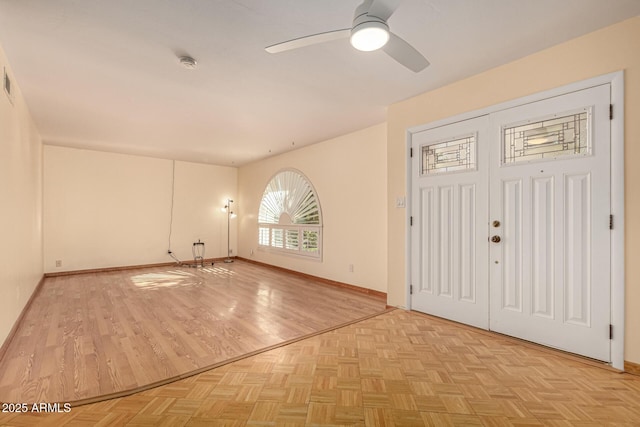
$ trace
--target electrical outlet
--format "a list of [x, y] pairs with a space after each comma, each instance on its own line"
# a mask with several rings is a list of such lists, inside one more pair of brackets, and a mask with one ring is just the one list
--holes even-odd
[[56, 260], [55, 263], [55, 265], [57, 268], [62, 267], [62, 260]]
[[354, 266], [353, 264], [349, 264], [349, 272], [354, 272]]
[[254, 248], [250, 249], [250, 255], [253, 256], [254, 254], [254, 249], [252, 249]]

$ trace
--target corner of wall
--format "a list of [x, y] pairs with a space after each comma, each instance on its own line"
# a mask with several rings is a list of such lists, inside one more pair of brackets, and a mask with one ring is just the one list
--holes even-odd
[[11, 100], [6, 94], [4, 87], [0, 89], [0, 147], [2, 151], [0, 158], [0, 181], [8, 184], [0, 187], [0, 198], [4, 206], [0, 213], [0, 234], [4, 238], [0, 250], [0, 341], [5, 341], [23, 309], [34, 292], [43, 275], [42, 190], [43, 185], [42, 178], [43, 163], [42, 158], [42, 141], [4, 52], [0, 45], [0, 73], [6, 70], [11, 79]]

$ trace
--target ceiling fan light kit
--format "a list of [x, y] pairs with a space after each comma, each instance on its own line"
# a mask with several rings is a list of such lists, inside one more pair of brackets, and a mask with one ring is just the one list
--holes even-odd
[[389, 29], [387, 24], [380, 20], [369, 20], [353, 26], [350, 39], [351, 45], [358, 50], [367, 52], [376, 50], [382, 48], [389, 41]]

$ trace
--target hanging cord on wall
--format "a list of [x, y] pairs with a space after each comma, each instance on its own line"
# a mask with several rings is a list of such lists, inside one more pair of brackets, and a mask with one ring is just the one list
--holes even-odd
[[168, 245], [168, 249], [167, 251], [168, 255], [176, 261], [178, 265], [182, 265], [182, 263], [173, 253], [171, 249], [172, 224], [173, 222], [174, 199], [175, 189], [175, 160], [173, 160], [172, 167], [172, 183], [171, 202], [170, 217], [169, 228]]

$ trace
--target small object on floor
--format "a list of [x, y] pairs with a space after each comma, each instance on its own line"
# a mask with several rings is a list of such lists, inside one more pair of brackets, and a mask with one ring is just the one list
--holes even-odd
[[198, 238], [198, 242], [194, 242], [192, 247], [192, 251], [194, 259], [194, 265], [197, 269], [199, 263], [204, 269], [204, 265], [205, 243], [200, 241]]

